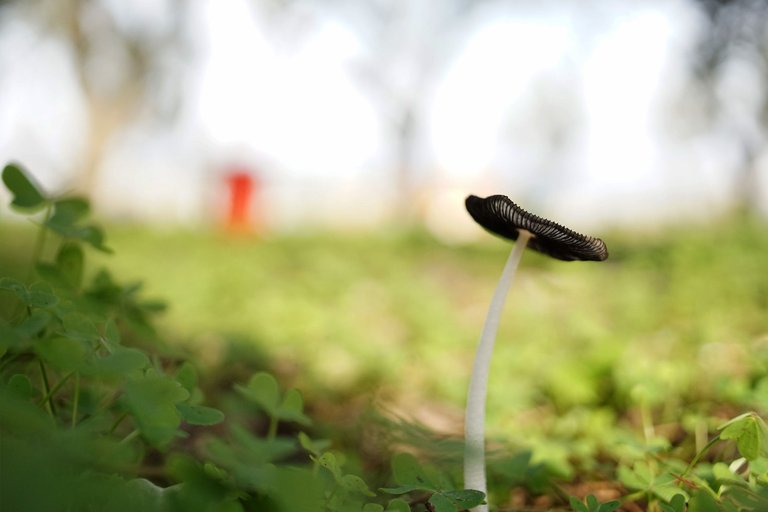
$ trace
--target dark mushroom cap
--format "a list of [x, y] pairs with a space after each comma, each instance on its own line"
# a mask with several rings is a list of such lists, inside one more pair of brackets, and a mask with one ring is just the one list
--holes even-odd
[[608, 252], [605, 244], [601, 239], [582, 235], [554, 222], [532, 214], [521, 208], [505, 195], [495, 195], [485, 198], [469, 195], [465, 202], [468, 211], [474, 220], [489, 232], [508, 239], [517, 240], [521, 230], [526, 230], [532, 234], [527, 247], [557, 259], [566, 261], [581, 260], [602, 261], [608, 258]]

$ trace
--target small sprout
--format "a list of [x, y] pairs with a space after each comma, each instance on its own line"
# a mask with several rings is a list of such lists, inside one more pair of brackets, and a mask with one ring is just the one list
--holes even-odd
[[[563, 261], [585, 260], [600, 261], [607, 259], [608, 253], [606, 246], [602, 240], [577, 233], [559, 224], [532, 214], [521, 208], [506, 196], [498, 195], [482, 198], [472, 195], [466, 198], [466, 208], [474, 220], [491, 233], [517, 242], [508, 259], [490, 305], [478, 346], [469, 387], [465, 421], [464, 487], [487, 493], [485, 465], [485, 412], [488, 376], [493, 348], [503, 306], [523, 252], [526, 247]], [[480, 504], [472, 510], [481, 512], [488, 511], [488, 504]]]
[[768, 456], [768, 426], [760, 416], [753, 412], [748, 412], [731, 419], [719, 427], [721, 431], [719, 438], [723, 440], [734, 440], [741, 455], [748, 460], [752, 461], [761, 456]]

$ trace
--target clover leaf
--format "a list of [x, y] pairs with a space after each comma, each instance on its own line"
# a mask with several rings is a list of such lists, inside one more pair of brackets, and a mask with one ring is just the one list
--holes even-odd
[[3, 170], [2, 177], [3, 181], [8, 189], [14, 195], [11, 205], [16, 208], [33, 211], [41, 209], [47, 202], [45, 197], [38, 187], [33, 181], [26, 171], [16, 164], [10, 162]]

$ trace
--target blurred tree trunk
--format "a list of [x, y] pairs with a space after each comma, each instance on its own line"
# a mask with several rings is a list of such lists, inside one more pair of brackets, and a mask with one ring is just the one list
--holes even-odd
[[396, 170], [396, 187], [401, 199], [398, 210], [405, 219], [409, 219], [414, 213], [415, 195], [413, 177], [417, 163], [415, 162], [414, 148], [417, 129], [413, 105], [403, 104], [399, 118], [399, 122], [395, 124], [396, 140], [396, 156], [395, 160]]
[[189, 0], [172, 0], [174, 21], [166, 33], [152, 33], [127, 29], [118, 23], [106, 2], [99, 0], [8, 0], [7, 4], [19, 6], [19, 12], [46, 32], [58, 37], [71, 47], [76, 77], [83, 95], [86, 119], [88, 124], [82, 166], [73, 186], [81, 193], [91, 196], [98, 181], [98, 173], [104, 159], [106, 150], [118, 132], [137, 118], [145, 105], [152, 112], [152, 95], [148, 94], [150, 74], [158, 69], [158, 59], [168, 47], [180, 47], [183, 40], [182, 28]]
[[87, 10], [93, 8], [93, 2], [89, 0], [62, 0], [59, 7], [62, 11], [60, 30], [66, 40], [70, 41], [76, 63], [75, 70], [84, 98], [86, 110], [87, 130], [82, 167], [74, 185], [77, 191], [89, 197], [93, 194], [97, 180], [97, 170], [103, 158], [105, 147], [115, 131], [122, 124], [124, 112], [112, 114], [112, 110], [123, 109], [122, 105], [107, 98], [97, 97], [86, 74], [86, 69], [90, 44], [82, 26], [82, 19]]
[[[709, 104], [711, 123], [722, 122], [731, 135], [739, 139], [740, 168], [737, 174], [735, 186], [738, 197], [737, 210], [753, 216], [760, 210], [758, 184], [758, 160], [761, 147], [765, 144], [768, 121], [768, 22], [768, 3], [763, 0], [698, 0], [710, 25], [699, 44], [695, 69]], [[722, 73], [728, 73], [728, 67], [734, 59], [741, 60], [743, 65], [751, 66], [759, 77], [761, 90], [758, 97], [744, 99], [735, 95], [727, 97], [718, 96], [718, 81], [723, 79]]]
[[86, 92], [86, 102], [88, 125], [87, 139], [81, 171], [75, 184], [77, 190], [87, 196], [92, 196], [98, 183], [98, 174], [110, 142], [122, 127], [126, 126], [135, 115], [140, 101], [140, 95], [137, 87], [131, 87], [122, 92], [120, 96], [116, 98], [107, 99], [95, 94]]

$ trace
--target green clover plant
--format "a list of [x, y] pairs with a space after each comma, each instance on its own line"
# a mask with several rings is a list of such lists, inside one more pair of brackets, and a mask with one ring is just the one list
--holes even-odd
[[424, 493], [431, 494], [427, 501], [435, 512], [455, 512], [475, 507], [485, 502], [485, 494], [479, 491], [468, 489], [458, 490], [454, 488], [444, 474], [429, 466], [420, 464], [414, 456], [406, 453], [396, 454], [392, 461], [393, 474], [397, 487], [383, 488], [382, 491], [390, 494], [399, 495], [410, 493]]

